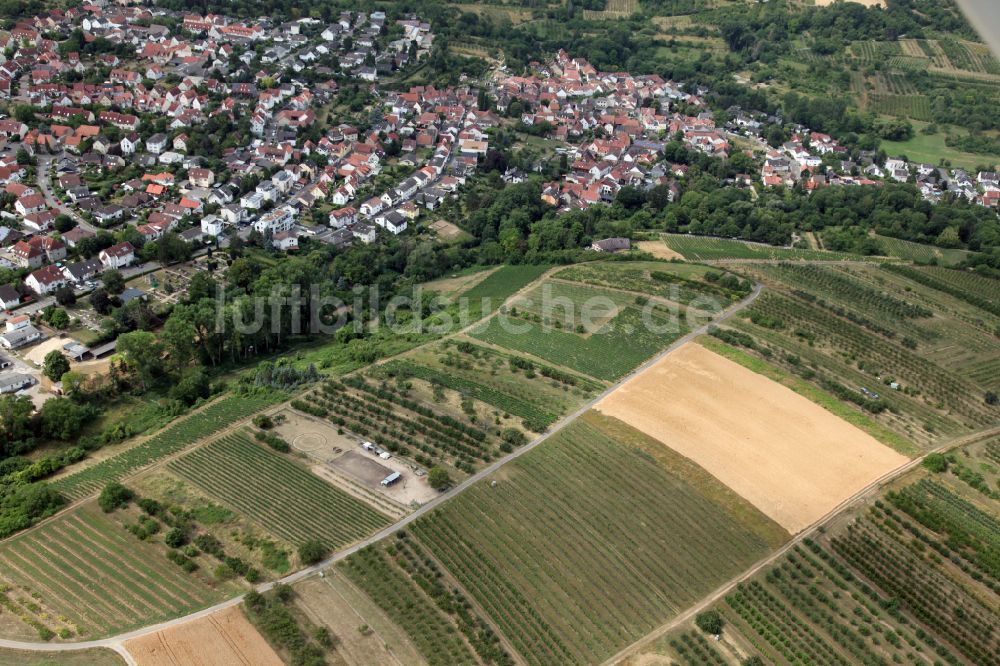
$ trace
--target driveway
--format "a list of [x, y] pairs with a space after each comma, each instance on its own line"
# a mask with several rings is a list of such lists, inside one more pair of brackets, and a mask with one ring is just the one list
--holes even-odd
[[93, 233], [97, 233], [98, 228], [86, 221], [73, 209], [69, 206], [58, 202], [53, 194], [50, 171], [52, 162], [62, 155], [38, 155], [37, 160], [37, 183], [40, 191], [49, 207], [69, 216], [83, 228]]

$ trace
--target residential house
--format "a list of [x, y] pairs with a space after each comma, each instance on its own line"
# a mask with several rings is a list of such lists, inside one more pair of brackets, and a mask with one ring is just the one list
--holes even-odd
[[0, 285], [0, 307], [6, 310], [9, 310], [19, 305], [21, 301], [20, 295], [16, 289], [9, 285]]
[[146, 141], [146, 150], [151, 153], [158, 155], [166, 149], [168, 142], [168, 138], [165, 134], [159, 133], [149, 137]]
[[67, 285], [67, 278], [61, 269], [54, 265], [49, 265], [31, 272], [25, 279], [25, 284], [35, 293], [41, 295], [45, 295], [53, 292]]
[[95, 258], [75, 262], [63, 267], [62, 270], [67, 279], [76, 284], [82, 283], [95, 277], [105, 269], [100, 259]]
[[135, 259], [134, 248], [130, 243], [126, 241], [110, 247], [100, 252], [98, 256], [105, 269], [118, 269], [123, 268], [133, 263]]

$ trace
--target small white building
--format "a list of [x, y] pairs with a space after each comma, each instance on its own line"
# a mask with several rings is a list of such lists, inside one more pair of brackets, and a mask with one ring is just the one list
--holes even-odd
[[223, 232], [226, 225], [224, 220], [215, 215], [207, 215], [201, 219], [201, 230], [204, 235], [216, 237], [222, 235]]
[[126, 241], [110, 247], [100, 252], [98, 257], [106, 269], [119, 269], [127, 266], [133, 263], [135, 259], [134, 248], [130, 243]]
[[269, 232], [273, 235], [277, 234], [281, 232], [291, 230], [294, 220], [294, 214], [293, 209], [287, 206], [282, 206], [265, 214], [253, 223], [253, 229], [262, 234]]
[[0, 394], [5, 394], [14, 393], [25, 388], [32, 387], [35, 383], [35, 379], [29, 375], [20, 373], [0, 374]]

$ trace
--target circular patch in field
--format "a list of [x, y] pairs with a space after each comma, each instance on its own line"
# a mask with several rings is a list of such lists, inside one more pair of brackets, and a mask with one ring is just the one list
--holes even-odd
[[314, 451], [328, 444], [326, 438], [323, 434], [316, 432], [306, 432], [296, 436], [292, 442], [293, 447], [298, 450], [305, 452], [309, 452]]

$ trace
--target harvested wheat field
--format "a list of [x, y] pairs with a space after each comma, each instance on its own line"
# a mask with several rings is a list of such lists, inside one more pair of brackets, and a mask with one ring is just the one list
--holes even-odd
[[908, 462], [907, 458], [878, 442], [871, 436], [787, 388], [693, 342], [681, 347], [602, 400], [595, 408], [625, 422], [694, 461], [793, 534], [804, 529], [871, 482]]
[[673, 259], [684, 260], [683, 255], [670, 248], [663, 240], [654, 240], [652, 241], [638, 241], [636, 244], [637, 249], [646, 252], [659, 259]]
[[125, 647], [139, 666], [282, 666], [283, 662], [276, 653], [245, 617], [237, 605], [207, 616], [136, 639], [125, 642]]

